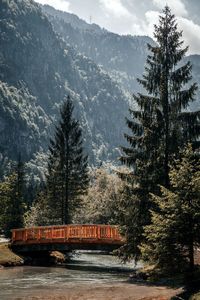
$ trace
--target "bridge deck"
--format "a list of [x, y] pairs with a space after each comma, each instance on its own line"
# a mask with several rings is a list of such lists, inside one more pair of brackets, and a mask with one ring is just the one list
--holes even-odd
[[19, 229], [12, 229], [12, 245], [18, 247], [19, 250], [21, 247], [30, 245], [35, 246], [39, 246], [45, 245], [52, 249], [51, 245], [54, 245], [54, 248], [61, 248], [57, 245], [65, 245], [74, 249], [97, 249], [98, 245], [103, 247], [104, 246], [111, 246], [113, 249], [125, 243], [122, 237], [119, 233], [117, 226], [107, 225], [64, 225], [62, 226], [48, 226], [38, 227]]

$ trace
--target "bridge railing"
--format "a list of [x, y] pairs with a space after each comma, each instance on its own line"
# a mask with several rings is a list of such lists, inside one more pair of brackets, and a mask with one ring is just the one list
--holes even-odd
[[48, 242], [52, 241], [53, 242], [60, 241], [65, 242], [71, 240], [83, 240], [85, 239], [90, 240], [94, 240], [99, 241], [97, 240], [118, 241], [122, 241], [122, 237], [119, 233], [117, 226], [109, 225], [65, 225], [61, 226], [45, 226], [28, 228], [20, 229], [12, 229], [12, 243], [26, 243], [30, 242], [34, 243], [38, 243], [47, 241]]

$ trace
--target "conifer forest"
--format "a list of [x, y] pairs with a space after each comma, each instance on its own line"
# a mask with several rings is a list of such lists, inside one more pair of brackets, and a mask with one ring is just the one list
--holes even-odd
[[[0, 299], [62, 299], [94, 299], [191, 299], [200, 299], [200, 103], [200, 25], [198, 13], [200, 6], [199, 0], [150, 1], [108, 0], [88, 1], [70, 0], [0, 0]], [[97, 294], [91, 287], [85, 288], [76, 281], [77, 291], [65, 286], [65, 296], [61, 294], [46, 294], [33, 298], [35, 290], [30, 294], [21, 294], [20, 290], [7, 291], [3, 266], [16, 265], [8, 261], [9, 254], [19, 256], [23, 266], [34, 265], [38, 258], [47, 266], [44, 251], [37, 255], [35, 247], [27, 256], [12, 248], [13, 238], [12, 229], [31, 229], [34, 235], [34, 228], [62, 228], [73, 225], [117, 228], [122, 244], [109, 253], [122, 264], [131, 265], [129, 280], [133, 285], [121, 284], [115, 292], [116, 284], [104, 291], [104, 286], [97, 282], [101, 293]], [[60, 258], [66, 264], [76, 257], [76, 251], [64, 251], [56, 252], [56, 265]], [[153, 282], [156, 287], [163, 286], [162, 292], [148, 283]], [[47, 250], [52, 260], [55, 250]], [[4, 251], [9, 251], [6, 258], [3, 264]], [[117, 272], [106, 266], [109, 273]], [[138, 287], [144, 285], [143, 290]]]

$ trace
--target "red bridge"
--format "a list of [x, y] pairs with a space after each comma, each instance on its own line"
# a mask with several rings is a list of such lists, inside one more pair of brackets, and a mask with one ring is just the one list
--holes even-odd
[[65, 225], [61, 226], [52, 226], [38, 227], [19, 229], [12, 229], [12, 247], [19, 252], [26, 252], [49, 251], [68, 251], [76, 249], [89, 250], [98, 250], [111, 251], [117, 248], [124, 244], [124, 240], [119, 233], [117, 226], [109, 225]]

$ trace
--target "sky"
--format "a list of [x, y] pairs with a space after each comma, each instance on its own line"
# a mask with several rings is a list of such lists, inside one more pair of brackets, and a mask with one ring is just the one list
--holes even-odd
[[183, 30], [183, 38], [185, 42], [185, 45], [189, 45], [189, 54], [200, 54], [200, 20], [199, 16], [200, 12], [200, 0], [34, 0], [37, 2], [50, 5], [57, 9], [75, 14], [89, 23], [95, 23], [108, 30], [119, 34], [146, 35], [153, 37], [154, 24], [158, 22], [158, 16], [166, 4], [169, 6], [176, 17], [178, 25], [180, 30]]

